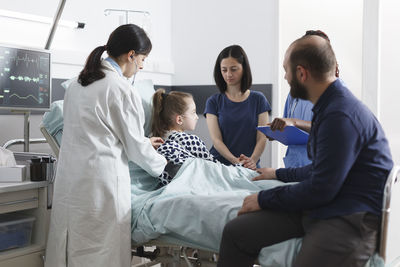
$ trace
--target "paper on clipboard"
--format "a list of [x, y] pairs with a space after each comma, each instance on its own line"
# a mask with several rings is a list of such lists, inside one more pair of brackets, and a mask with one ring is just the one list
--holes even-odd
[[269, 126], [258, 126], [257, 129], [263, 133], [268, 137], [272, 138], [280, 142], [285, 145], [302, 145], [307, 144], [309, 134], [306, 132], [294, 126], [286, 126], [283, 131], [279, 131], [279, 130], [272, 131]]

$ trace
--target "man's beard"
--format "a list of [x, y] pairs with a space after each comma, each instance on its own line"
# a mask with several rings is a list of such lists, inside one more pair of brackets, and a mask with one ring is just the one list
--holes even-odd
[[299, 98], [305, 100], [309, 100], [309, 97], [307, 89], [302, 85], [299, 82], [296, 76], [294, 75], [290, 83], [289, 82], [290, 88], [290, 95], [294, 98]]

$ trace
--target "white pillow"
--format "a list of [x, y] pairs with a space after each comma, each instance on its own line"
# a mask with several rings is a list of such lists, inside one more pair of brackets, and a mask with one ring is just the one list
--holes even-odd
[[141, 80], [135, 81], [134, 85], [134, 89], [138, 91], [139, 95], [141, 96], [142, 104], [144, 111], [145, 117], [145, 121], [144, 128], [145, 136], [149, 136], [151, 132], [151, 127], [152, 107], [153, 107], [152, 102], [153, 96], [155, 91], [154, 88], [153, 81], [150, 79], [143, 79], [145, 80]]
[[77, 81], [78, 77], [73, 77], [75, 78], [72, 78], [61, 83], [61, 86], [66, 90], [67, 90], [71, 83], [75, 81]]

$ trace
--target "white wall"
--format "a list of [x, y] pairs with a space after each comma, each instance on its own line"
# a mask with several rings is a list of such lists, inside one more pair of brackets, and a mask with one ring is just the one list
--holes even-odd
[[380, 120], [387, 136], [390, 144], [392, 154], [395, 164], [400, 164], [400, 125], [399, 121], [400, 109], [399, 69], [400, 57], [400, 33], [399, 29], [400, 23], [400, 2], [396, 0], [385, 0], [380, 2], [380, 35], [381, 39], [379, 52], [381, 57], [380, 58]]
[[[323, 30], [329, 37], [338, 61], [340, 72], [340, 78], [343, 79], [350, 89], [357, 97], [361, 98], [362, 50], [362, 30], [363, 8], [363, 0], [338, 0], [334, 1], [324, 0], [304, 0], [300, 1], [286, 0], [279, 0], [279, 35], [280, 39], [279, 48], [279, 55], [280, 63], [279, 70], [280, 102], [282, 107], [289, 91], [289, 87], [287, 82], [284, 78], [284, 73], [282, 65], [284, 54], [289, 45], [295, 40], [305, 34], [306, 30]], [[283, 167], [282, 157], [286, 148], [281, 145], [281, 149], [277, 155], [278, 164]]]
[[216, 58], [222, 49], [233, 44], [238, 44], [242, 46], [248, 55], [252, 71], [254, 83], [272, 83], [275, 78], [275, 65], [273, 60], [276, 55], [277, 45], [276, 39], [277, 29], [277, 1], [254, 0], [245, 4], [243, 1], [221, 0], [217, 1], [209, 0], [198, 1], [194, 0], [172, 0], [172, 32], [173, 36], [172, 45], [175, 68], [174, 85], [207, 84], [214, 84], [213, 75], [213, 70]]
[[[280, 43], [281, 59], [283, 62], [284, 53], [291, 42], [305, 34], [305, 30], [322, 30], [329, 36], [331, 43], [336, 55], [340, 71], [340, 77], [345, 81], [349, 88], [357, 97], [361, 97], [361, 77], [362, 55], [362, 29], [363, 7], [363, 0], [338, 0], [334, 1], [322, 0], [305, 0], [299, 1], [285, 0], [281, 0], [279, 9], [281, 45]], [[282, 96], [286, 96], [289, 88], [287, 84], [283, 79], [283, 75], [279, 75], [283, 82], [282, 89]]]
[[[120, 16], [114, 13], [109, 16], [103, 15], [106, 8], [142, 10], [150, 12], [150, 23], [145, 24], [153, 44], [153, 49], [148, 59], [144, 70], [137, 75], [136, 79], [152, 78], [155, 84], [171, 85], [171, 77], [173, 73], [171, 42], [171, 0], [150, 0], [146, 1], [130, 0], [117, 0], [111, 1], [103, 0], [91, 1], [67, 0], [61, 19], [80, 21], [86, 23], [85, 29], [74, 29], [59, 27], [56, 33], [51, 47], [52, 55], [52, 72], [53, 78], [70, 78], [76, 76], [81, 70], [88, 55], [95, 47], [106, 44], [109, 35], [120, 23]], [[44, 49], [50, 29], [50, 25], [0, 17], [0, 43], [4, 43]], [[52, 0], [30, 1], [21, 0], [1, 1], [1, 9], [43, 16], [53, 17], [60, 1]], [[4, 144], [8, 139], [23, 138], [23, 115], [0, 115], [0, 124], [2, 129], [0, 135], [0, 145]], [[41, 119], [41, 115], [31, 115], [31, 138], [43, 138], [38, 128]], [[142, 23], [141, 16], [132, 16], [129, 22]], [[47, 150], [39, 146], [38, 150]], [[11, 125], [5, 128], [4, 125]]]
[[[249, 2], [226, 0], [205, 0], [201, 1], [193, 0], [172, 0], [172, 47], [175, 70], [173, 85], [210, 85], [215, 84], [213, 78], [213, 71], [216, 59], [222, 49], [233, 44], [241, 45], [248, 55], [253, 77], [253, 83], [273, 83], [273, 95], [276, 94], [277, 77], [278, 47], [277, 37], [278, 29], [278, 14], [277, 10], [278, 0], [253, 0]], [[203, 117], [195, 131], [206, 143], [210, 147], [212, 143]], [[268, 155], [272, 150], [267, 144], [266, 152], [262, 157], [262, 166], [266, 164]], [[278, 106], [272, 103], [273, 110]]]

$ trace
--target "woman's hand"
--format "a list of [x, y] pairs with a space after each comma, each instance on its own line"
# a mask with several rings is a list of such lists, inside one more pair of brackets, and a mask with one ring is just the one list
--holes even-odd
[[240, 157], [236, 157], [232, 155], [233, 156], [227, 159], [232, 165], [240, 164], [242, 163], [239, 158]]
[[256, 167], [256, 162], [250, 157], [248, 157], [243, 154], [241, 154], [239, 158], [240, 163], [244, 166], [242, 167], [248, 168], [254, 170], [256, 170], [257, 166]]
[[157, 149], [160, 145], [164, 143], [164, 140], [160, 137], [150, 137], [150, 140], [152, 145], [154, 149]]
[[269, 180], [276, 179], [276, 170], [272, 168], [261, 168], [256, 170], [258, 171], [256, 172], [260, 173], [260, 175], [252, 179], [253, 181], [262, 180]]

